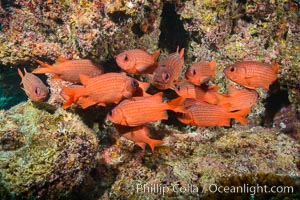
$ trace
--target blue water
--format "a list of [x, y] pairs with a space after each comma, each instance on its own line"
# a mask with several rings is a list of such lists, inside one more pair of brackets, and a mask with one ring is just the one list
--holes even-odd
[[4, 109], [6, 110], [15, 105], [23, 101], [27, 101], [27, 97], [25, 93], [22, 89], [22, 85], [20, 85], [21, 78], [19, 76], [16, 68], [12, 68], [5, 66], [0, 65], [0, 109]]

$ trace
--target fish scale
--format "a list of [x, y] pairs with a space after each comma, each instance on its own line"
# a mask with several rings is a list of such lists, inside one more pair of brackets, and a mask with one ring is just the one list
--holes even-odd
[[[230, 121], [231, 117], [230, 113], [223, 111], [220, 107], [216, 106], [207, 106], [195, 105], [188, 109], [188, 110], [192, 115], [195, 122], [196, 123], [201, 126], [206, 126], [223, 125], [227, 125]], [[223, 123], [222, 121], [226, 121], [227, 123]]]

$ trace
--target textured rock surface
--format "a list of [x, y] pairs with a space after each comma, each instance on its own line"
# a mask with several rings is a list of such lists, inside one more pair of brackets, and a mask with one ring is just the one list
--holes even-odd
[[79, 185], [84, 179], [94, 164], [96, 151], [98, 147], [98, 142], [94, 132], [85, 126], [77, 116], [60, 109], [51, 114], [42, 109], [38, 109], [29, 102], [25, 102], [18, 105], [7, 111], [0, 111], [0, 118], [0, 188], [12, 192], [17, 197], [35, 197], [42, 198], [47, 197], [52, 198], [56, 197], [59, 198], [68, 194], [74, 186]]

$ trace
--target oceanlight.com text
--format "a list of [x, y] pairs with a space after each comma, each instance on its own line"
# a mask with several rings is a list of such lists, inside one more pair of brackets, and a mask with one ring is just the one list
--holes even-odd
[[267, 193], [265, 194], [272, 193], [292, 193], [295, 191], [294, 190], [293, 186], [270, 186], [264, 185], [262, 186], [258, 184], [253, 186], [254, 185], [245, 184], [241, 186], [219, 186], [216, 184], [211, 184], [208, 189], [210, 193], [248, 193], [253, 196], [254, 195], [258, 193]]

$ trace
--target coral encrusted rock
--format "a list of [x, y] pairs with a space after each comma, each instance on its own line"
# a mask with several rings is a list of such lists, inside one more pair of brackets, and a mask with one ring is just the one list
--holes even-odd
[[89, 172], [91, 168], [95, 163], [95, 157], [98, 146], [98, 141], [93, 131], [86, 127], [76, 115], [67, 112], [62, 109], [58, 109], [53, 114], [49, 113], [44, 110], [36, 108], [32, 103], [28, 101], [20, 104], [6, 111], [0, 110], [0, 190], [14, 192], [6, 195], [8, 196], [12, 195], [16, 197], [21, 196], [31, 198], [42, 198], [46, 196], [50, 199], [54, 197], [58, 199], [66, 195], [71, 191], [73, 187], [81, 183]]

